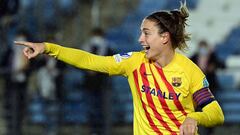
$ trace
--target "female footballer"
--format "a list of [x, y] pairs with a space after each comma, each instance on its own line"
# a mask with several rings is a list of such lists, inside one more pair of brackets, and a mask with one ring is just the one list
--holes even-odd
[[[189, 14], [185, 3], [181, 5], [180, 10], [164, 11], [158, 11], [151, 14], [144, 18], [140, 27], [141, 33], [139, 41], [144, 50], [140, 52], [132, 52], [110, 56], [99, 56], [80, 50], [61, 46], [56, 44], [44, 42], [45, 43], [33, 43], [29, 42], [15, 41], [16, 44], [26, 46], [23, 51], [25, 55], [28, 59], [34, 58], [40, 54], [46, 54], [78, 68], [106, 73], [110, 75], [121, 75], [127, 78], [130, 86], [133, 98], [134, 114], [134, 135], [197, 135], [198, 125], [209, 127], [224, 123], [224, 116], [221, 108], [209, 89], [209, 85], [205, 76], [202, 72], [190, 59], [176, 51], [176, 49], [183, 50], [187, 48], [186, 42], [189, 38], [185, 31], [186, 20]], [[197, 112], [194, 110], [201, 107], [201, 111]]]

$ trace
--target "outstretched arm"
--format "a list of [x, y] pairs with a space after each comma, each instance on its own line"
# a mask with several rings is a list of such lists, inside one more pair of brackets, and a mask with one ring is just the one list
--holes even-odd
[[113, 57], [111, 56], [101, 56], [89, 53], [88, 52], [77, 49], [70, 48], [61, 46], [56, 44], [48, 43], [40, 43], [22, 42], [17, 41], [16, 44], [26, 46], [23, 51], [25, 56], [29, 59], [33, 58], [39, 55], [40, 54], [47, 54], [55, 58], [73, 66], [81, 69], [85, 69], [110, 74], [120, 75], [125, 74], [125, 69], [123, 65], [123, 64], [116, 63]]

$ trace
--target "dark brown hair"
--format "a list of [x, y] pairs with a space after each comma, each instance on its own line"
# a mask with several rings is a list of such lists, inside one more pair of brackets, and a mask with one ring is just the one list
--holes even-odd
[[180, 6], [179, 10], [163, 11], [158, 11], [153, 13], [149, 15], [144, 19], [147, 19], [156, 22], [159, 29], [159, 34], [166, 32], [169, 32], [170, 34], [171, 39], [172, 43], [172, 47], [175, 49], [177, 48], [182, 51], [188, 49], [186, 42], [187, 41], [190, 39], [189, 34], [188, 35], [185, 31], [185, 29], [187, 18], [189, 15], [188, 10], [186, 5], [186, 1], [183, 2], [185, 3], [180, 2], [181, 6]]

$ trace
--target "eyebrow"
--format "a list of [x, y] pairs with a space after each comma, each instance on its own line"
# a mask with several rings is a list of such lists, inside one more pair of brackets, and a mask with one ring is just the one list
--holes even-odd
[[148, 28], [144, 28], [141, 30], [151, 30]]
[[151, 31], [151, 29], [147, 28], [142, 28], [144, 29], [140, 29], [140, 31]]

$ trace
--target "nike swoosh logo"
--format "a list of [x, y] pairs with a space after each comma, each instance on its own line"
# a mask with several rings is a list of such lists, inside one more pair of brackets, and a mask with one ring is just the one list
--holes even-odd
[[144, 74], [146, 76], [151, 76], [153, 74], [147, 74], [145, 71]]

